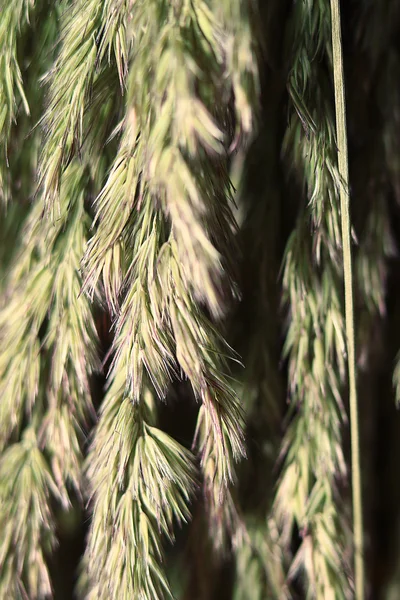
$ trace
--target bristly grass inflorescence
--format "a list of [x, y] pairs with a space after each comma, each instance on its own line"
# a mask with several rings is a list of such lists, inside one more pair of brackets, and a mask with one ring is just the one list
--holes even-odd
[[[344, 600], [353, 596], [352, 543], [348, 517], [347, 466], [343, 427], [347, 422], [345, 401], [351, 310], [346, 315], [342, 265], [348, 264], [350, 247], [344, 252], [339, 195], [343, 190], [338, 158], [330, 0], [269, 1], [223, 0], [0, 0], [0, 233], [0, 384], [0, 600], [48, 600], [57, 596], [59, 525], [66, 515], [84, 514], [85, 541], [82, 556], [74, 557], [76, 597], [89, 600], [161, 600], [178, 596], [171, 573], [182, 560], [182, 546], [193, 515], [205, 529], [194, 562], [230, 572], [234, 600], [290, 599], [300, 589], [306, 598]], [[356, 331], [367, 339], [374, 316], [384, 314], [388, 256], [394, 255], [387, 204], [369, 200], [365, 229], [355, 258], [356, 298], [368, 317]], [[382, 146], [390, 182], [396, 178], [395, 135], [386, 129]], [[182, 403], [191, 414], [181, 437], [166, 421]], [[182, 597], [211, 600], [218, 591], [214, 582], [202, 581], [199, 589], [182, 591]], [[400, 361], [393, 375], [400, 398]], [[350, 365], [350, 380], [355, 382], [355, 365]], [[387, 80], [397, 71], [389, 64]], [[269, 55], [274, 45], [281, 59]]]
[[340, 209], [337, 200], [339, 178], [337, 160], [333, 97], [330, 92], [330, 81], [323, 68], [323, 61], [331, 62], [330, 13], [329, 1], [298, 2], [292, 16], [292, 64], [289, 82], [289, 90], [292, 106], [291, 121], [284, 140], [284, 151], [299, 186], [305, 190], [306, 198], [295, 228], [286, 246], [283, 276], [284, 300], [290, 311], [284, 353], [288, 359], [291, 417], [282, 446], [283, 463], [275, 500], [275, 514], [285, 540], [289, 545], [294, 525], [298, 527], [302, 541], [289, 571], [289, 579], [296, 578], [300, 570], [304, 572], [311, 595], [316, 598], [347, 598], [352, 593], [344, 549], [346, 524], [343, 519], [343, 511], [338, 510], [338, 484], [346, 475], [340, 427], [346, 418], [342, 396], [345, 373], [345, 353], [346, 349], [342, 301]]
[[[244, 456], [243, 415], [229, 373], [229, 361], [234, 355], [218, 329], [232, 296], [236, 225], [232, 213], [232, 192], [228, 168], [230, 144], [243, 142], [253, 131], [257, 81], [255, 47], [245, 2], [215, 4], [203, 2], [78, 1], [62, 3], [55, 17], [58, 51], [54, 63], [43, 61], [44, 112], [32, 135], [44, 138], [31, 148], [38, 167], [38, 183], [33, 206], [22, 233], [22, 243], [9, 272], [0, 317], [1, 336], [0, 373], [2, 430], [0, 522], [4, 524], [0, 554], [4, 568], [0, 581], [0, 597], [48, 598], [53, 593], [45, 554], [56, 546], [54, 502], [67, 509], [78, 498], [87, 497], [91, 511], [91, 523], [78, 589], [86, 598], [164, 598], [172, 595], [163, 564], [163, 537], [173, 540], [173, 524], [190, 518], [190, 501], [200, 482], [194, 452], [198, 453], [208, 511], [216, 548], [239, 527], [229, 488], [235, 480], [235, 462]], [[1, 148], [6, 152], [12, 121], [19, 117], [17, 97], [21, 97], [28, 112], [16, 50], [18, 36], [29, 35], [29, 10], [41, 10], [41, 3], [20, 2], [0, 15], [0, 36], [7, 51], [2, 57], [0, 84], [6, 99], [0, 131]], [[165, 398], [173, 379], [189, 379], [195, 396], [201, 403], [193, 450], [186, 449], [157, 427], [157, 398]], [[94, 313], [96, 305], [110, 313], [113, 338], [105, 395], [84, 468], [83, 453], [93, 413], [90, 378], [101, 369]], [[42, 54], [50, 60], [55, 42], [49, 37]], [[5, 197], [6, 159], [2, 160], [2, 192]], [[246, 17], [246, 27], [238, 31], [238, 16]], [[29, 519], [20, 506], [32, 506]]]

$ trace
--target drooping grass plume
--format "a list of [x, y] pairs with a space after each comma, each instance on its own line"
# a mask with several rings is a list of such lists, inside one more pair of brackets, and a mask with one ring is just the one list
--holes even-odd
[[9, 276], [9, 283], [0, 315], [2, 347], [0, 360], [2, 400], [0, 406], [2, 417], [2, 443], [6, 441], [14, 432], [18, 435], [25, 414], [30, 414], [38, 393], [42, 342], [42, 328], [49, 316], [48, 327], [43, 343], [53, 350], [51, 374], [53, 390], [57, 390], [62, 386], [66, 361], [71, 361], [71, 368], [76, 372], [79, 388], [88, 393], [88, 373], [96, 363], [95, 345], [89, 350], [90, 345], [96, 336], [90, 308], [86, 300], [79, 297], [80, 283], [79, 271], [80, 253], [83, 249], [88, 225], [84, 210], [84, 189], [79, 185], [84, 177], [81, 167], [72, 164], [65, 176], [60, 205], [64, 211], [56, 227], [41, 218], [41, 202], [34, 207], [23, 232], [24, 241], [22, 251]]
[[0, 559], [2, 567], [0, 582], [0, 597], [21, 600], [27, 598], [42, 599], [51, 597], [52, 589], [46, 558], [55, 548], [55, 527], [51, 504], [51, 497], [60, 500], [56, 482], [38, 442], [34, 429], [30, 427], [25, 431], [21, 440], [11, 445], [0, 457], [0, 522], [1, 528]]
[[[115, 337], [113, 345], [112, 377], [126, 381], [126, 388], [136, 401], [140, 399], [142, 382], [146, 372], [159, 396], [164, 397], [170, 381], [181, 374], [189, 379], [196, 397], [202, 401], [197, 439], [200, 445], [207, 495], [215, 520], [226, 495], [228, 483], [234, 479], [232, 461], [243, 454], [240, 412], [222, 355], [223, 341], [203, 314], [199, 304], [204, 302], [215, 317], [226, 309], [223, 288], [230, 288], [228, 259], [234, 246], [235, 225], [230, 208], [231, 192], [226, 163], [229, 131], [222, 128], [229, 115], [230, 87], [229, 70], [226, 85], [218, 80], [225, 68], [225, 40], [221, 36], [222, 26], [203, 2], [183, 3], [178, 10], [152, 2], [138, 6], [133, 18], [132, 55], [129, 66], [126, 114], [120, 125], [122, 131], [119, 149], [106, 183], [95, 202], [97, 230], [89, 244], [85, 257], [86, 287], [92, 296], [100, 281], [108, 308], [115, 316]], [[210, 100], [217, 93], [221, 99], [220, 110], [213, 115]], [[233, 500], [227, 500], [228, 512], [234, 515]], [[218, 55], [211, 49], [217, 42]]]
[[295, 524], [300, 532], [301, 543], [289, 572], [289, 579], [295, 579], [299, 573], [305, 574], [305, 586], [312, 597], [348, 597], [351, 589], [351, 576], [346, 563], [343, 514], [339, 509], [338, 483], [346, 477], [346, 469], [342, 446], [342, 425], [346, 418], [341, 395], [345, 372], [345, 338], [342, 301], [341, 259], [341, 238], [339, 217], [337, 164], [332, 92], [321, 62], [330, 59], [330, 8], [328, 2], [311, 3], [307, 2], [295, 5], [292, 17], [292, 68], [288, 84], [293, 110], [285, 139], [285, 152], [295, 169], [294, 175], [306, 196], [306, 203], [301, 208], [296, 226], [287, 243], [283, 275], [284, 298], [289, 308], [288, 328], [284, 351], [288, 361], [290, 420], [282, 448], [283, 464], [275, 501], [275, 513], [289, 544]]
[[232, 358], [231, 351], [208, 319], [204, 317], [187, 292], [189, 285], [179, 261], [178, 248], [173, 238], [165, 245], [160, 266], [160, 278], [165, 291], [171, 326], [175, 341], [177, 361], [183, 374], [190, 381], [195, 397], [202, 402], [197, 422], [195, 441], [199, 449], [204, 480], [204, 489], [207, 509], [215, 536], [213, 540], [217, 548], [223, 546], [226, 533], [240, 534], [241, 525], [237, 518], [234, 502], [229, 490], [229, 485], [235, 482], [234, 463], [244, 456], [243, 431], [243, 418], [241, 409], [229, 376], [227, 358]]
[[[223, 269], [223, 257], [229, 256], [226, 249], [231, 241], [233, 224], [227, 199], [229, 195], [229, 184], [223, 160], [226, 150], [223, 143], [226, 134], [219, 127], [209, 109], [209, 99], [216, 94], [224, 94], [217, 78], [222, 75], [222, 69], [210, 47], [215, 40], [205, 37], [209, 31], [213, 37], [213, 18], [202, 1], [191, 4], [183, 2], [179, 19], [172, 7], [160, 9], [158, 29], [153, 25], [152, 39], [144, 40], [148, 47], [147, 71], [154, 72], [154, 78], [150, 79], [148, 93], [136, 107], [138, 121], [149, 126], [143, 169], [149, 191], [161, 206], [173, 229], [180, 258], [197, 299], [206, 303], [213, 314], [218, 315], [223, 309], [219, 280]], [[137, 69], [135, 81], [137, 86], [141, 70]], [[202, 78], [206, 83], [199, 87]]]
[[8, 146], [11, 127], [17, 116], [19, 103], [23, 105], [23, 110], [29, 115], [30, 109], [25, 95], [17, 49], [19, 35], [29, 22], [30, 13], [34, 6], [34, 0], [20, 0], [11, 3], [6, 0], [2, 0], [0, 4], [0, 46], [1, 50], [0, 59], [0, 149], [1, 153], [0, 170], [0, 200], [7, 201], [10, 192], [9, 185]]
[[173, 540], [173, 523], [187, 520], [189, 516], [188, 501], [194, 490], [195, 480], [195, 469], [191, 454], [156, 426], [156, 408], [152, 392], [143, 385], [141, 401], [136, 404], [131, 396], [123, 396], [124, 391], [117, 379], [112, 382], [105, 399], [88, 460], [87, 474], [92, 495], [93, 515], [83, 567], [82, 584], [87, 590], [86, 597], [92, 600], [99, 600], [112, 597], [162, 599], [172, 596], [162, 565], [163, 549], [162, 536]]
[[257, 58], [260, 53], [259, 46], [262, 42], [259, 30], [256, 25], [259, 19], [258, 6], [253, 0], [223, 0], [222, 2], [212, 1], [212, 8], [220, 25], [219, 32], [224, 52], [224, 63], [226, 74], [231, 82], [233, 95], [236, 120], [236, 134], [247, 137], [253, 135], [256, 129], [257, 115], [259, 107], [259, 79]]
[[234, 600], [261, 600], [266, 597], [286, 599], [290, 597], [284, 574], [282, 556], [279, 551], [279, 534], [274, 521], [268, 521], [264, 519], [250, 519], [246, 520], [246, 532], [248, 537], [236, 552], [236, 572], [233, 596]]
[[[339, 202], [341, 183], [334, 113], [334, 83], [330, 0], [170, 0], [65, 0], [0, 2], [0, 195], [13, 200], [0, 206], [0, 598], [52, 600], [64, 586], [83, 599], [196, 597], [243, 600], [353, 597], [353, 546], [349, 518], [346, 387], [348, 354], [343, 287], [343, 240]], [[399, 170], [398, 9], [387, 0], [376, 6], [367, 0], [343, 3], [346, 65], [364, 64], [359, 79], [350, 70], [347, 84], [361, 117], [349, 116], [350, 181], [354, 208], [356, 363], [362, 387], [391, 378], [396, 344], [396, 313]], [[384, 452], [383, 404], [374, 404], [372, 385], [362, 406], [361, 425], [374, 430], [364, 460], [366, 489], [375, 484], [374, 498], [386, 496], [371, 457], [384, 461], [397, 453]], [[381, 531], [369, 531], [366, 575], [377, 598], [380, 573], [376, 541], [391, 524], [385, 515]], [[77, 528], [64, 527], [79, 504], [82, 511]], [[366, 528], [375, 522], [369, 498]], [[397, 364], [394, 381], [399, 390], [400, 370]], [[392, 43], [386, 47], [382, 28]]]
[[[33, 208], [23, 233], [23, 248], [10, 273], [0, 316], [0, 333], [2, 344], [0, 359], [1, 400], [0, 411], [2, 420], [0, 461], [10, 482], [6, 484], [6, 474], [0, 487], [4, 498], [0, 506], [0, 521], [7, 523], [0, 538], [0, 548], [5, 557], [6, 576], [1, 583], [12, 597], [51, 598], [51, 587], [44, 552], [51, 552], [55, 544], [51, 498], [65, 508], [69, 506], [71, 489], [80, 496], [82, 492], [82, 448], [85, 427], [92, 410], [89, 377], [99, 366], [96, 344], [97, 337], [90, 304], [86, 298], [79, 294], [82, 283], [79, 268], [88, 229], [88, 219], [84, 206], [85, 184], [85, 169], [73, 163], [64, 174], [60, 194], [61, 217], [56, 226], [42, 218], [43, 205], [39, 201]], [[9, 468], [16, 470], [11, 478]], [[9, 462], [14, 455], [17, 463]], [[31, 426], [25, 428], [27, 418]], [[29, 509], [29, 518], [23, 514]]]
[[47, 75], [47, 80], [50, 84], [47, 107], [42, 123], [46, 135], [39, 168], [39, 178], [45, 199], [46, 209], [54, 210], [60, 191], [60, 177], [74, 155], [79, 155], [84, 139], [84, 117], [86, 105], [89, 102], [97, 67], [114, 52], [122, 86], [124, 84], [128, 47], [127, 34], [128, 2], [118, 2], [111, 0], [103, 3], [98, 0], [85, 1], [77, 0], [70, 5], [66, 5], [62, 17], [60, 38], [61, 42], [60, 50], [56, 61]]

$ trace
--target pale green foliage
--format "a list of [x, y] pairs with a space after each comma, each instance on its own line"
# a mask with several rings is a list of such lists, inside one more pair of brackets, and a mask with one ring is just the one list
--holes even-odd
[[228, 366], [226, 359], [231, 357], [230, 349], [208, 320], [202, 314], [187, 292], [189, 285], [179, 261], [179, 256], [174, 238], [165, 247], [160, 267], [162, 285], [168, 304], [170, 323], [175, 340], [177, 361], [183, 373], [191, 383], [195, 397], [203, 402], [198, 417], [195, 440], [199, 448], [203, 473], [207, 507], [211, 521], [214, 543], [217, 548], [223, 545], [226, 526], [232, 534], [240, 536], [240, 525], [229, 489], [229, 484], [235, 481], [234, 462], [244, 456], [243, 433], [243, 414], [227, 373]]
[[286, 340], [285, 352], [289, 354], [289, 390], [294, 412], [284, 440], [285, 460], [275, 502], [275, 511], [278, 520], [282, 525], [285, 538], [289, 541], [294, 523], [300, 528], [303, 541], [290, 573], [292, 577], [299, 568], [304, 568], [309, 579], [310, 591], [317, 597], [322, 594], [340, 594], [343, 598], [348, 587], [347, 575], [342, 564], [344, 556], [336, 551], [341, 542], [343, 525], [340, 521], [336, 506], [337, 496], [335, 478], [344, 478], [346, 471], [341, 442], [341, 425], [344, 413], [340, 392], [340, 384], [344, 374], [344, 357], [345, 347], [340, 298], [333, 295], [332, 283], [338, 276], [332, 269], [326, 268], [321, 281], [310, 270], [310, 249], [300, 241], [305, 225], [299, 227], [287, 250], [284, 283], [291, 309], [291, 321]]
[[[35, 203], [21, 236], [22, 247], [9, 273], [0, 319], [2, 346], [0, 356], [2, 444], [17, 448], [25, 439], [24, 420], [31, 421], [30, 439], [41, 448], [41, 475], [31, 493], [47, 501], [57, 485], [56, 500], [67, 509], [71, 493], [89, 495], [92, 511], [90, 533], [82, 567], [81, 590], [87, 598], [164, 598], [171, 594], [162, 563], [164, 537], [173, 540], [173, 522], [189, 519], [189, 503], [197, 477], [192, 454], [157, 428], [153, 393], [164, 398], [173, 379], [187, 378], [201, 406], [195, 437], [215, 546], [222, 547], [227, 535], [238, 541], [242, 528], [229, 487], [235, 480], [234, 463], [244, 455], [243, 416], [229, 376], [228, 362], [234, 355], [203, 309], [205, 304], [213, 318], [224, 314], [234, 290], [231, 261], [236, 225], [232, 215], [232, 190], [228, 174], [228, 148], [232, 141], [232, 96], [241, 134], [250, 135], [253, 127], [253, 107], [258, 90], [254, 46], [244, 2], [214, 8], [202, 1], [179, 3], [80, 0], [62, 3], [59, 16], [59, 52], [43, 80], [47, 87], [46, 110], [40, 121], [44, 140], [38, 164], [39, 186]], [[84, 429], [92, 409], [89, 377], [99, 368], [97, 338], [90, 300], [102, 303], [112, 315], [114, 338], [108, 355], [112, 357], [105, 397], [87, 461], [87, 490], [81, 479]], [[44, 588], [37, 588], [28, 571], [19, 574], [16, 561], [10, 558], [7, 582], [20, 580], [31, 599], [52, 596], [47, 574]], [[52, 547], [36, 532], [30, 550], [20, 544], [21, 561], [30, 561], [29, 551], [40, 554]], [[86, 243], [91, 221], [86, 208], [91, 194], [96, 195], [93, 237]], [[231, 18], [242, 15], [247, 21], [242, 36], [228, 24]], [[53, 516], [47, 512], [39, 529], [53, 531]], [[119, 141], [116, 156], [111, 158], [113, 145], [103, 146], [115, 137]], [[7, 519], [11, 511], [7, 503], [0, 508], [0, 519]], [[112, 165], [104, 179], [109, 158]], [[44, 561], [37, 566], [46, 573]]]
[[49, 552], [55, 546], [54, 523], [50, 502], [50, 495], [57, 499], [61, 499], [56, 483], [38, 443], [34, 429], [30, 428], [25, 431], [22, 439], [8, 448], [0, 458], [0, 520], [1, 532], [0, 563], [2, 567], [0, 581], [0, 597], [21, 600], [28, 598], [48, 598], [51, 593], [51, 585], [44, 552]]
[[[89, 402], [88, 375], [97, 364], [94, 341], [96, 336], [88, 302], [79, 293], [81, 283], [78, 271], [87, 229], [83, 206], [82, 169], [72, 164], [65, 176], [60, 201], [62, 213], [56, 226], [42, 219], [40, 202], [32, 213], [24, 232], [24, 246], [11, 273], [3, 307], [0, 313], [0, 326], [2, 345], [0, 357], [1, 391], [2, 399], [0, 410], [2, 417], [2, 444], [14, 431], [18, 433], [24, 413], [30, 414], [38, 393], [41, 356], [39, 332], [46, 318], [49, 317], [44, 346], [49, 351], [51, 377], [49, 383], [49, 392], [54, 398], [49, 404], [57, 403], [56, 398], [61, 388], [69, 394], [68, 388], [77, 389], [86, 395], [86, 402]], [[80, 398], [81, 411], [85, 405]], [[67, 373], [74, 378], [68, 381]], [[71, 399], [75, 396], [71, 390]]]
[[61, 250], [54, 250], [53, 255], [59, 266], [53, 276], [53, 305], [50, 311], [48, 325], [44, 345], [49, 352], [50, 372], [48, 387], [48, 407], [42, 427], [43, 436], [52, 461], [52, 467], [59, 485], [69, 481], [79, 492], [81, 459], [80, 446], [82, 439], [81, 428], [91, 410], [89, 375], [100, 367], [96, 351], [96, 342], [97, 336], [89, 302], [80, 292], [82, 281], [78, 271], [88, 229], [88, 220], [84, 208], [82, 195], [74, 198], [73, 191], [67, 188], [69, 182], [81, 194], [79, 183], [80, 169], [71, 166], [64, 176], [62, 192], [67, 191], [71, 207], [68, 213], [68, 223], [57, 242]]
[[173, 540], [173, 520], [184, 521], [189, 517], [188, 503], [195, 486], [195, 472], [193, 460], [189, 452], [155, 426], [155, 404], [151, 392], [143, 385], [140, 403], [136, 405], [130, 396], [122, 397], [118, 382], [112, 382], [104, 401], [91, 451], [88, 456], [87, 471], [93, 503], [93, 515], [83, 569], [82, 584], [88, 588], [86, 597], [91, 600], [98, 600], [112, 598], [131, 599], [151, 598], [155, 600], [172, 597], [167, 580], [160, 563], [163, 554], [162, 535]]
[[[341, 400], [345, 371], [341, 268], [342, 261], [337, 194], [338, 181], [330, 79], [320, 61], [330, 61], [330, 13], [328, 0], [306, 0], [293, 3], [289, 89], [293, 114], [284, 139], [284, 158], [299, 186], [301, 212], [287, 244], [283, 269], [284, 301], [289, 313], [284, 356], [288, 361], [290, 406], [279, 480], [271, 515], [267, 489], [255, 516], [240, 506], [240, 493], [236, 493], [237, 464], [245, 455], [245, 425], [258, 420], [268, 424], [268, 439], [261, 440], [260, 460], [266, 472], [257, 475], [269, 489], [281, 417], [269, 330], [274, 311], [268, 303], [275, 280], [269, 271], [271, 245], [264, 243], [268, 213], [265, 195], [252, 200], [261, 208], [244, 215], [254, 259], [260, 262], [252, 287], [257, 291], [243, 386], [231, 376], [232, 363], [241, 361], [226, 341], [225, 317], [237, 298], [238, 231], [230, 172], [234, 152], [245, 152], [255, 130], [259, 102], [257, 12], [254, 0], [62, 0], [41, 27], [38, 52], [24, 62], [24, 87], [17, 58], [19, 40], [28, 24], [30, 1], [0, 2], [0, 195], [5, 196], [9, 174], [14, 201], [24, 207], [36, 188], [32, 209], [20, 231], [19, 253], [11, 258], [1, 254], [2, 295], [0, 311], [0, 598], [40, 600], [53, 597], [47, 562], [56, 545], [56, 506], [66, 511], [74, 501], [88, 501], [90, 523], [77, 591], [86, 600], [126, 599], [153, 600], [172, 597], [164, 546], [174, 541], [174, 527], [191, 519], [191, 500], [198, 491], [214, 550], [233, 553], [236, 567], [234, 599], [290, 598], [291, 581], [301, 570], [309, 598], [344, 598], [351, 593], [351, 577], [344, 552], [345, 521], [338, 506], [337, 483], [346, 476], [341, 429], [346, 416]], [[157, 416], [159, 400], [167, 400], [173, 382], [184, 381], [200, 407], [191, 451], [161, 430]], [[89, 438], [88, 429], [96, 418], [91, 393], [93, 375], [102, 370], [95, 312], [106, 313], [111, 323], [104, 362], [106, 383], [98, 420]], [[367, 245], [358, 262], [366, 302], [383, 307], [382, 264], [370, 265]], [[16, 118], [18, 130], [15, 157], [9, 170], [5, 156]], [[291, 556], [292, 533], [298, 528], [302, 539], [297, 555]], [[15, 214], [10, 212], [4, 231], [12, 237]], [[36, 121], [21, 116], [29, 112], [24, 89]], [[46, 12], [47, 3], [38, 2], [34, 9]], [[379, 232], [387, 228], [380, 212]], [[85, 462], [84, 451], [88, 437], [91, 442]], [[279, 196], [270, 201], [278, 212]]]
[[2, 540], [2, 552], [7, 553], [6, 576], [0, 583], [5, 586], [0, 597], [47, 598], [52, 593], [43, 552], [49, 552], [55, 543], [49, 499], [50, 494], [66, 508], [69, 504], [70, 486], [81, 494], [81, 484], [83, 428], [91, 408], [88, 376], [98, 367], [95, 329], [88, 300], [79, 293], [82, 283], [78, 271], [88, 228], [83, 202], [86, 177], [80, 165], [72, 164], [64, 174], [60, 196], [61, 215], [56, 226], [42, 218], [40, 201], [34, 208], [23, 233], [23, 248], [11, 271], [0, 316], [0, 333], [2, 344], [0, 356], [1, 394], [0, 411], [2, 420], [1, 439], [2, 447], [8, 439], [18, 440], [24, 418], [30, 418], [31, 427], [22, 434], [22, 440], [13, 443], [0, 460], [10, 484], [0, 486], [6, 495], [0, 506], [0, 521], [7, 524], [8, 534]]
[[[336, 163], [335, 133], [331, 99], [325, 90], [329, 85], [319, 65], [322, 56], [330, 53], [330, 15], [329, 2], [298, 2], [293, 16], [294, 38], [294, 55], [289, 88], [295, 111], [284, 142], [286, 155], [293, 164], [295, 175], [306, 192], [309, 203], [303, 210], [287, 244], [284, 265], [283, 285], [290, 316], [284, 351], [289, 360], [289, 394], [292, 416], [283, 443], [284, 462], [275, 500], [275, 513], [288, 545], [295, 523], [299, 529], [302, 542], [289, 572], [289, 580], [302, 570], [307, 578], [308, 598], [347, 598], [352, 588], [343, 550], [345, 523], [338, 505], [337, 480], [345, 478], [346, 470], [342, 447], [341, 426], [346, 417], [341, 397], [342, 385], [345, 375], [345, 346], [342, 299], [341, 262], [341, 239], [337, 199], [339, 178]], [[313, 266], [314, 260], [319, 265], [318, 272]]]
[[[233, 464], [243, 453], [240, 410], [231, 385], [225, 374], [227, 370], [222, 353], [223, 341], [199, 309], [198, 302], [205, 301], [213, 315], [220, 315], [225, 308], [220, 290], [225, 266], [221, 259], [231, 255], [235, 227], [229, 204], [230, 186], [225, 162], [227, 133], [220, 129], [207, 106], [211, 98], [221, 94], [221, 103], [230, 89], [224, 89], [218, 79], [224, 67], [224, 46], [217, 45], [220, 55], [213, 52], [220, 26], [204, 2], [181, 3], [179, 20], [175, 8], [149, 3], [137, 5], [132, 29], [135, 33], [128, 85], [126, 114], [120, 126], [122, 133], [119, 149], [106, 182], [96, 201], [98, 227], [85, 255], [86, 286], [92, 296], [101, 280], [107, 306], [115, 316], [114, 356], [110, 375], [136, 400], [140, 399], [145, 370], [159, 396], [165, 396], [170, 380], [181, 373], [191, 381], [195, 396], [204, 403], [200, 411], [197, 438], [201, 455], [210, 515], [222, 530], [215, 540], [217, 546], [222, 545], [224, 520], [220, 507], [225, 505], [226, 519], [233, 531], [237, 526], [234, 504], [227, 485], [234, 479]], [[156, 211], [160, 205], [165, 216]], [[220, 111], [228, 110], [222, 103]]]
[[258, 521], [251, 519], [246, 524], [246, 532], [248, 537], [236, 552], [236, 584], [233, 596], [233, 600], [263, 600], [267, 598], [279, 598], [283, 600], [290, 598], [290, 594], [282, 567], [283, 559], [279, 544], [279, 534], [273, 519]]
[[20, 68], [17, 55], [17, 44], [19, 32], [29, 21], [29, 12], [34, 4], [34, 0], [19, 0], [12, 2], [1, 0], [0, 5], [0, 84], [0, 150], [1, 154], [0, 167], [0, 200], [7, 200], [9, 193], [9, 185], [7, 169], [7, 146], [12, 124], [16, 118], [18, 110], [18, 99], [22, 101], [25, 112], [29, 115], [29, 107], [25, 96]]
[[237, 135], [250, 135], [254, 129], [255, 110], [258, 106], [259, 98], [259, 88], [257, 64], [254, 58], [258, 51], [258, 45], [259, 41], [254, 34], [254, 26], [252, 22], [257, 20], [257, 7], [254, 0], [212, 0], [213, 9], [221, 25], [219, 32], [225, 56], [225, 67], [228, 75], [231, 80], [235, 101], [235, 109], [237, 120]]
[[144, 370], [145, 368], [159, 397], [165, 397], [168, 385], [171, 380], [170, 370], [175, 363], [172, 337], [166, 326], [162, 311], [162, 293], [156, 273], [161, 231], [159, 218], [149, 201], [143, 203], [142, 210], [136, 214], [138, 219], [131, 234], [132, 252], [132, 261], [125, 281], [126, 293], [115, 322], [115, 335], [112, 349], [114, 353], [111, 369], [114, 379], [121, 378], [121, 384], [136, 402], [140, 400]]
[[[220, 315], [223, 307], [219, 291], [219, 276], [223, 267], [220, 254], [227, 256], [226, 248], [232, 237], [233, 225], [227, 200], [229, 196], [229, 183], [223, 162], [216, 160], [218, 156], [224, 157], [226, 153], [223, 142], [226, 135], [218, 126], [207, 105], [211, 99], [223, 94], [223, 89], [218, 80], [222, 73], [222, 56], [215, 55], [212, 49], [216, 44], [213, 19], [204, 2], [183, 2], [178, 19], [174, 7], [158, 7], [150, 2], [143, 7], [142, 26], [145, 31], [138, 53], [134, 54], [132, 66], [134, 97], [129, 117], [140, 133], [137, 150], [136, 167], [143, 179], [142, 185], [162, 207], [171, 224], [180, 258], [196, 298], [207, 303], [213, 314]], [[133, 129], [130, 143], [134, 145], [136, 135]], [[160, 11], [159, 20], [154, 19], [154, 11]], [[140, 85], [140, 95], [135, 95]], [[223, 111], [223, 95], [220, 102]], [[146, 86], [141, 85], [146, 77]], [[196, 92], [201, 89], [201, 96]]]
[[46, 136], [39, 167], [39, 176], [46, 205], [54, 209], [54, 204], [58, 199], [61, 174], [69, 163], [73, 155], [80, 152], [83, 142], [84, 114], [98, 65], [114, 51], [122, 83], [125, 77], [127, 48], [126, 34], [127, 2], [91, 0], [77, 0], [70, 6], [66, 6], [62, 16], [61, 33], [61, 47], [58, 57], [47, 76], [50, 86], [47, 108], [42, 123]]

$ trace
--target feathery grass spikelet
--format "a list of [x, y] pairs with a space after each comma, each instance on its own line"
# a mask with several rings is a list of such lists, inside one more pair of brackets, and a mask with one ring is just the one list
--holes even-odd
[[34, 6], [34, 0], [19, 0], [10, 3], [6, 0], [0, 0], [0, 46], [1, 50], [0, 57], [0, 150], [1, 154], [0, 167], [0, 200], [7, 201], [9, 196], [9, 170], [7, 154], [7, 148], [12, 125], [18, 114], [18, 99], [22, 103], [24, 111], [29, 115], [30, 109], [25, 95], [20, 66], [17, 55], [17, 43], [21, 30], [29, 21], [29, 15]]
[[348, 597], [351, 589], [351, 577], [343, 548], [346, 523], [337, 507], [338, 498], [337, 481], [345, 478], [346, 470], [342, 447], [341, 427], [346, 418], [341, 398], [341, 391], [345, 375], [345, 339], [343, 318], [341, 268], [342, 263], [339, 212], [335, 133], [330, 84], [320, 65], [322, 58], [330, 60], [330, 2], [301, 2], [296, 5], [293, 14], [293, 63], [288, 85], [294, 112], [284, 140], [284, 150], [307, 197], [308, 205], [301, 208], [296, 227], [288, 240], [284, 261], [283, 283], [284, 299], [290, 310], [284, 353], [289, 362], [289, 392], [291, 420], [282, 444], [283, 465], [275, 500], [275, 514], [289, 545], [294, 524], [299, 528], [302, 541], [289, 572], [289, 580], [303, 572], [306, 577], [306, 588], [313, 597]]
[[195, 488], [195, 469], [193, 459], [190, 453], [169, 436], [156, 427], [155, 403], [152, 392], [143, 384], [140, 402], [134, 402], [131, 397], [121, 395], [120, 383], [116, 380], [111, 383], [104, 402], [87, 464], [87, 475], [90, 487], [93, 512], [87, 547], [82, 570], [81, 584], [90, 600], [100, 600], [112, 597], [119, 598], [155, 599], [173, 598], [162, 566], [163, 548], [162, 536], [173, 540], [173, 521], [186, 521], [189, 517], [188, 502]]

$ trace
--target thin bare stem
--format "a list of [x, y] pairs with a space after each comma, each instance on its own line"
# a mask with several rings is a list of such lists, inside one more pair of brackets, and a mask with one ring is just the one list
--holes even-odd
[[351, 442], [352, 468], [354, 545], [355, 549], [355, 596], [357, 600], [363, 600], [364, 596], [363, 524], [362, 509], [361, 479], [358, 414], [355, 354], [353, 287], [351, 248], [351, 227], [349, 207], [349, 180], [345, 96], [339, 0], [331, 0], [333, 63], [335, 99], [338, 157], [338, 167], [341, 178], [340, 189], [341, 223], [342, 232], [345, 302], [345, 323], [348, 357], [349, 391]]

